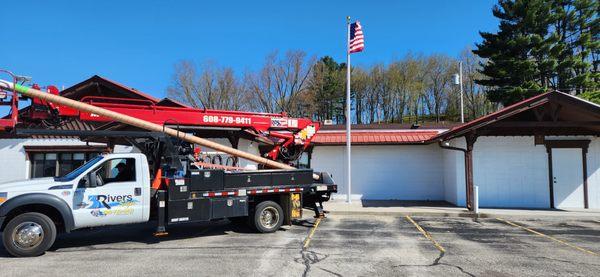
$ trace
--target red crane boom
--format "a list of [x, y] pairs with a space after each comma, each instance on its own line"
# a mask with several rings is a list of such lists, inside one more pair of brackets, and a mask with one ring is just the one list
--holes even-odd
[[[274, 147], [264, 155], [270, 159], [288, 162], [298, 158], [298, 154], [305, 150], [320, 127], [319, 123], [306, 118], [289, 118], [286, 113], [271, 113], [200, 109], [189, 107], [176, 107], [156, 105], [154, 101], [126, 98], [95, 96], [85, 96], [79, 101], [95, 106], [165, 126], [174, 126], [183, 130], [198, 128], [225, 130], [233, 128], [244, 130], [249, 134], [255, 136], [257, 140], [270, 142]], [[4, 100], [0, 99], [0, 103], [11, 106], [11, 114], [0, 121], [0, 130], [11, 130], [21, 123], [26, 126], [31, 122], [42, 121], [53, 121], [71, 118], [89, 122], [114, 122], [111, 119], [87, 112], [79, 111], [69, 107], [58, 105], [37, 99], [33, 99], [28, 113], [18, 116], [17, 109], [18, 101], [14, 101], [17, 96], [11, 91], [6, 91], [6, 96]], [[48, 86], [46, 92], [54, 94], [60, 94], [54, 86]]]

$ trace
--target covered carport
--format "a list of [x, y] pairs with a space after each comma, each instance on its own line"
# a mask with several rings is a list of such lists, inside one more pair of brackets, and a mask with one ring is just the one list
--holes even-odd
[[[457, 150], [464, 154], [464, 184], [465, 202], [468, 209], [473, 210], [474, 186], [478, 185], [486, 197], [480, 199], [480, 205], [485, 206], [531, 207], [548, 208], [600, 208], [600, 143], [597, 138], [600, 133], [600, 106], [565, 93], [555, 91], [538, 95], [507, 107], [499, 111], [454, 128], [433, 138], [443, 148], [449, 151]], [[519, 198], [519, 202], [511, 199]]]

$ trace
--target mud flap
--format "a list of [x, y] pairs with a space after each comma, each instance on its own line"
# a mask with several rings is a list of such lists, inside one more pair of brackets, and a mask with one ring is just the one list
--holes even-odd
[[293, 220], [300, 219], [302, 218], [303, 205], [302, 204], [302, 193], [288, 193], [290, 194], [285, 194], [281, 196], [282, 209], [284, 210], [285, 217], [284, 224], [291, 225]]

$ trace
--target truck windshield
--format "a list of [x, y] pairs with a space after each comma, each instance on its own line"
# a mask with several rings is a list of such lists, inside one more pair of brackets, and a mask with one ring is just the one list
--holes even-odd
[[90, 160], [71, 172], [66, 174], [66, 175], [59, 177], [55, 177], [55, 181], [63, 182], [70, 181], [71, 181], [80, 175], [95, 164], [104, 157], [100, 155], [99, 155]]

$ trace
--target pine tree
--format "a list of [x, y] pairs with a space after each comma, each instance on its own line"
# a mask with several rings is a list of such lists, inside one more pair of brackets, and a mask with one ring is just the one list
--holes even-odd
[[309, 89], [313, 92], [316, 105], [314, 113], [316, 119], [321, 120], [332, 119], [339, 123], [343, 122], [344, 118], [344, 85], [343, 79], [342, 77], [345, 64], [339, 64], [332, 58], [328, 56], [325, 56], [318, 61], [314, 66], [310, 83]]
[[599, 35], [598, 0], [500, 0], [493, 10], [494, 16], [500, 19], [499, 31], [495, 33], [480, 32], [483, 40], [473, 52], [486, 60], [481, 71], [485, 77], [476, 83], [490, 87], [488, 99], [507, 105], [551, 89], [587, 95], [598, 90], [600, 77], [598, 73]]
[[[600, 49], [599, 33], [600, 27], [598, 26], [600, 23], [598, 16], [600, 6], [596, 0], [575, 0], [573, 3], [575, 18], [574, 16], [573, 27], [574, 36], [572, 44], [572, 48], [574, 59], [573, 69], [576, 75], [567, 83], [577, 93], [598, 93], [600, 89], [600, 74], [597, 69], [598, 64], [598, 60], [593, 58], [595, 52], [596, 58]], [[592, 70], [593, 63], [596, 64]]]

